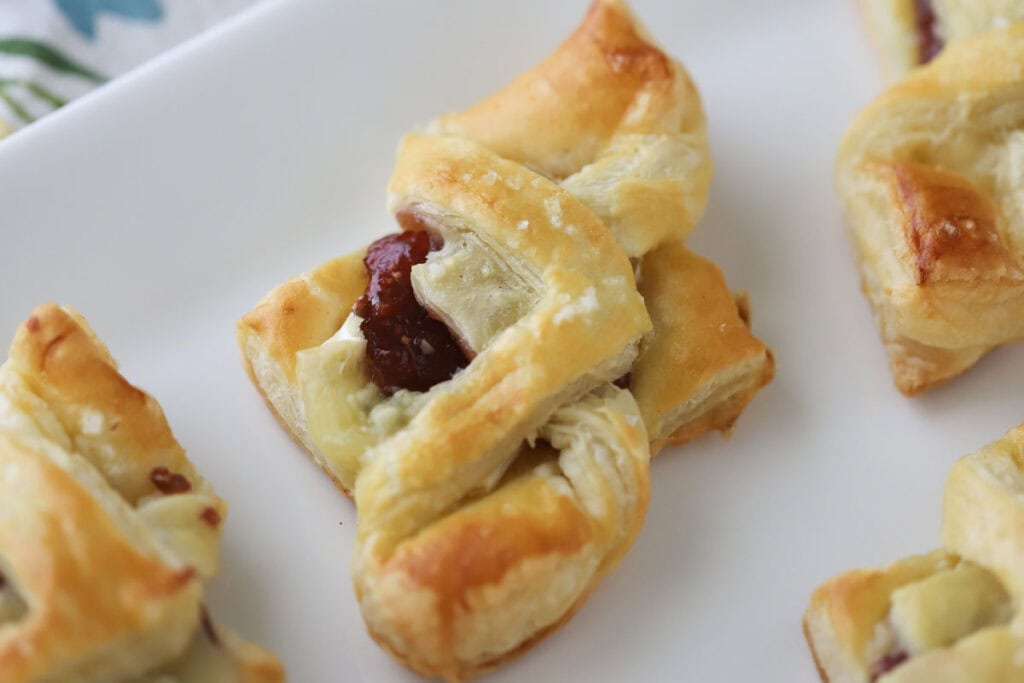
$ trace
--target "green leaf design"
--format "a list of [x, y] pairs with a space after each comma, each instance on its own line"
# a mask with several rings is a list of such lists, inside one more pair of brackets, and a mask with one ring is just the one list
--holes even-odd
[[49, 45], [29, 38], [19, 37], [0, 38], [0, 53], [31, 57], [58, 72], [76, 75], [96, 83], [103, 83], [106, 79], [98, 73], [80, 64], [58, 50]]
[[45, 103], [55, 110], [64, 106], [68, 101], [37, 83], [20, 79], [10, 79], [0, 78], [0, 100], [21, 120], [26, 124], [34, 121], [35, 117], [31, 115], [19, 99], [16, 99], [10, 91], [12, 87], [21, 88]]
[[32, 123], [35, 119], [19, 102], [12, 98], [3, 85], [0, 85], [0, 101], [4, 102], [11, 111], [25, 124]]
[[50, 105], [54, 109], [58, 109], [67, 104], [66, 100], [39, 84], [31, 81], [20, 81], [20, 84], [37, 97]]

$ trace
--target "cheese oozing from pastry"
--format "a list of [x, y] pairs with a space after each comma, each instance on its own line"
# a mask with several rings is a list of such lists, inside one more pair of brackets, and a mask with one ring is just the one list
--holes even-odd
[[871, 681], [875, 681], [907, 662], [930, 651], [948, 647], [985, 628], [1008, 624], [1013, 616], [1010, 596], [992, 572], [962, 561], [958, 566], [942, 569], [919, 580], [897, 588], [890, 596], [891, 606], [888, 615], [875, 627], [875, 635], [865, 654], [870, 664]]

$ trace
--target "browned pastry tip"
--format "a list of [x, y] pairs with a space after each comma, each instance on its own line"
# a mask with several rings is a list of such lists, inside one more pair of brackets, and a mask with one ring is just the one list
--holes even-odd
[[559, 179], [573, 174], [598, 155], [602, 146], [616, 134], [627, 131], [652, 132], [668, 124], [677, 131], [693, 124], [703, 113], [680, 106], [679, 87], [696, 100], [696, 90], [682, 69], [652, 41], [625, 2], [596, 0], [577, 29], [547, 58], [515, 79], [505, 88], [460, 113], [447, 115], [438, 120], [443, 131], [476, 140], [503, 156], [538, 169]]
[[900, 208], [903, 219], [902, 226], [906, 244], [915, 264], [917, 284], [922, 286], [961, 281], [981, 277], [989, 280], [1021, 275], [1019, 267], [997, 229], [998, 211], [991, 197], [963, 176], [939, 167], [910, 162], [872, 162], [869, 168], [890, 183], [895, 202]]
[[[1024, 21], [950, 42], [933, 62], [914, 71], [872, 101], [854, 120], [842, 141], [837, 160], [837, 184], [860, 268], [862, 285], [876, 316], [897, 389], [911, 397], [962, 374], [993, 348], [1024, 338], [1024, 246], [1020, 229], [1024, 216], [1018, 200], [1024, 119], [1021, 86], [1024, 80]], [[952, 12], [953, 1], [942, 6]]]

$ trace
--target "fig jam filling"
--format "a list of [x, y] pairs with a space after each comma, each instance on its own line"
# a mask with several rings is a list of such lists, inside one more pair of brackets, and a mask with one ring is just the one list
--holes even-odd
[[185, 476], [177, 473], [173, 473], [165, 467], [155, 467], [150, 474], [150, 480], [161, 493], [169, 495], [187, 493], [192, 489], [191, 484]]
[[874, 683], [883, 676], [898, 667], [909, 659], [909, 655], [901, 649], [900, 650], [887, 654], [880, 659], [872, 666], [870, 682]]
[[217, 528], [222, 520], [220, 513], [214, 507], [207, 507], [199, 514], [200, 519], [212, 528]]
[[[468, 364], [469, 360], [445, 324], [434, 318], [416, 299], [411, 280], [412, 266], [425, 262], [428, 254], [442, 246], [441, 241], [425, 230], [413, 229], [384, 237], [371, 244], [364, 261], [369, 280], [366, 290], [355, 304], [354, 311], [362, 320], [360, 328], [367, 342], [366, 363], [371, 380], [388, 396], [401, 389], [424, 392], [439, 383], [449, 379]], [[407, 227], [415, 219], [400, 215], [399, 221]]]
[[215, 646], [220, 646], [220, 640], [205, 605], [202, 605], [200, 609], [200, 624], [209, 642]]
[[918, 59], [920, 64], [927, 64], [944, 48], [944, 41], [938, 34], [938, 20], [931, 0], [915, 0], [916, 25], [918, 36]]

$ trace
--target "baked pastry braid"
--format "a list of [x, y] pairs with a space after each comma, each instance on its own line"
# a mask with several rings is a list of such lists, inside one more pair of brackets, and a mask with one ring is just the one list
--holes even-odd
[[1024, 337], [1024, 271], [1020, 268], [1024, 241], [1024, 216], [1019, 199], [1024, 165], [1024, 23], [952, 43], [937, 60], [918, 70], [878, 98], [858, 116], [844, 138], [837, 161], [837, 182], [859, 261], [864, 290], [874, 308], [897, 387], [911, 396], [962, 373], [992, 348]]
[[990, 30], [1004, 27], [1012, 22], [1024, 20], [1024, 4], [1018, 0], [861, 0], [868, 27], [880, 54], [886, 76], [893, 81], [900, 78], [915, 67], [928, 63], [938, 55], [947, 44], [957, 39], [975, 35]]
[[[650, 325], [628, 260], [599, 219], [551, 181], [463, 139], [411, 135], [402, 144], [390, 188], [392, 209], [408, 235], [429, 234], [438, 247], [408, 274], [420, 304], [450, 329], [472, 361], [450, 379], [418, 391], [375, 384], [366, 327], [352, 311], [360, 294], [373, 288], [359, 254], [338, 259], [272, 292], [239, 326], [240, 342], [255, 381], [283, 421], [343, 489], [355, 496], [360, 519], [353, 573], [360, 605], [372, 636], [404, 663], [422, 673], [461, 679], [491, 667], [566, 620], [630, 545], [643, 520], [648, 492], [648, 444], [637, 406], [630, 393], [610, 384], [627, 372]], [[549, 216], [557, 206], [558, 226]]]
[[[523, 413], [508, 414], [507, 435], [494, 426], [476, 438], [489, 460], [504, 461], [559, 406], [625, 374], [636, 357], [640, 338], [650, 329], [650, 321], [635, 287], [631, 266], [604, 226], [591, 212], [552, 182], [465, 140], [413, 135], [404, 140], [391, 186], [393, 212], [408, 232], [429, 231], [445, 244], [410, 271], [418, 302], [446, 325], [475, 362], [454, 379], [456, 391], [447, 392], [448, 383], [435, 384], [429, 391], [379, 391], [360, 362], [367, 346], [352, 306], [369, 284], [362, 252], [337, 259], [271, 293], [239, 326], [240, 343], [256, 381], [287, 426], [335, 477], [342, 488], [351, 493], [366, 450], [406, 427], [428, 404], [463, 415], [474, 432], [495, 420], [466, 410], [491, 410], [487, 404], [462, 406], [462, 400], [477, 400], [476, 390], [499, 393], [514, 390]], [[535, 365], [552, 368], [532, 377], [505, 376], [507, 371]], [[547, 213], [555, 205], [564, 224], [556, 227]], [[457, 398], [464, 385], [475, 387], [471, 398]], [[449, 416], [443, 426], [450, 434], [456, 427]], [[597, 340], [590, 330], [606, 330]], [[451, 495], [460, 498], [467, 492], [455, 489]]]
[[580, 26], [555, 52], [503, 89], [464, 111], [440, 117], [427, 129], [431, 132], [468, 138], [557, 181], [595, 212], [607, 225], [630, 257], [640, 257], [662, 242], [687, 237], [703, 213], [712, 174], [712, 164], [707, 143], [705, 118], [698, 92], [685, 69], [654, 42], [624, 0], [596, 0]]
[[823, 680], [833, 683], [875, 682], [886, 683], [1009, 683], [1024, 680], [1024, 635], [1020, 610], [1024, 591], [1024, 427], [1017, 427], [998, 442], [960, 460], [950, 472], [945, 489], [942, 530], [943, 550], [901, 560], [880, 569], [852, 571], [834, 578], [815, 591], [803, 623]]
[[338, 258], [273, 290], [239, 324], [239, 341], [251, 377], [283, 424], [356, 504], [361, 522], [352, 574], [368, 631], [389, 651], [414, 670], [458, 680], [478, 673], [521, 651], [568, 619], [630, 545], [646, 510], [650, 444], [644, 421], [657, 425], [654, 446], [688, 439], [707, 429], [728, 429], [755, 391], [772, 377], [772, 355], [746, 328], [744, 316], [716, 267], [684, 250], [681, 241], [703, 209], [710, 170], [699, 98], [681, 67], [654, 46], [623, 3], [598, 0], [580, 29], [553, 56], [502, 92], [465, 113], [443, 117], [425, 134], [405, 138], [389, 188], [390, 206], [404, 233], [383, 238], [358, 253]]
[[214, 627], [202, 607], [203, 583], [217, 572], [217, 550], [227, 506], [195, 471], [175, 439], [156, 400], [123, 379], [107, 350], [77, 313], [52, 305], [38, 307], [16, 333], [7, 363], [0, 367], [0, 553], [0, 670], [4, 683], [38, 682], [268, 682], [285, 680], [280, 664], [270, 655], [220, 627]]
[[[646, 258], [641, 269], [641, 287], [655, 325], [646, 346], [634, 366], [632, 388], [657, 447], [666, 442], [683, 442], [711, 429], [728, 429], [759, 384], [771, 378], [771, 355], [749, 332], [717, 267], [676, 245], [667, 245], [653, 253], [650, 269]], [[364, 251], [333, 260], [272, 290], [239, 324], [239, 337], [251, 377], [287, 429], [337, 483], [349, 495], [356, 480], [339, 468], [334, 468], [312, 438], [306, 416], [308, 403], [304, 399], [295, 367], [309, 355], [330, 344], [367, 284], [363, 261]], [[548, 448], [540, 455], [530, 449], [519, 454], [498, 490], [508, 495], [529, 480], [532, 486], [541, 485], [526, 463], [553, 457]], [[472, 550], [474, 544], [450, 531], [436, 537], [451, 542], [450, 552], [464, 558], [472, 551], [473, 564], [484, 561]], [[494, 493], [486, 499], [491, 507], [502, 500]], [[582, 436], [594, 426], [575, 425]], [[526, 537], [517, 534], [509, 543], [518, 543]], [[412, 629], [416, 625], [411, 616], [404, 617]], [[494, 553], [494, 546], [489, 544], [481, 552]], [[685, 287], [686, 296], [679, 296], [677, 287]], [[668, 277], [660, 281], [663, 267]], [[482, 516], [488, 508], [477, 508]], [[661, 373], [657, 364], [666, 363]]]

